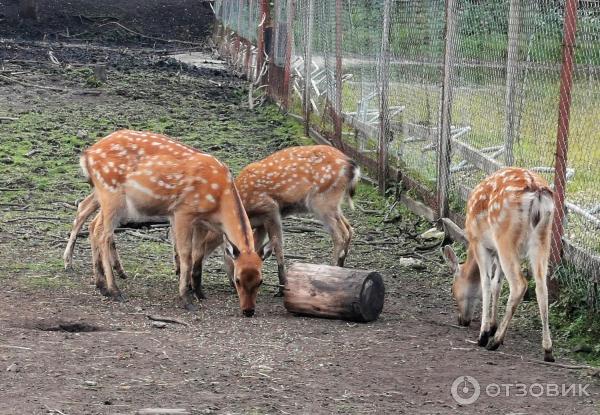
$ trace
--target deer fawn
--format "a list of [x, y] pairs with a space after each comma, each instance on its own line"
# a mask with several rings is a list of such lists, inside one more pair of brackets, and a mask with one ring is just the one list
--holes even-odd
[[[333, 264], [343, 266], [353, 233], [352, 228], [341, 211], [341, 203], [346, 197], [351, 205], [356, 184], [360, 176], [360, 171], [354, 162], [338, 150], [329, 146], [317, 145], [284, 149], [248, 166], [242, 170], [235, 182], [254, 231], [254, 246], [263, 246], [260, 252], [263, 259], [269, 252], [265, 249], [264, 240], [268, 235], [270, 242], [270, 247], [276, 254], [280, 286], [285, 285], [285, 275], [281, 218], [294, 213], [312, 212], [324, 223], [334, 242]], [[202, 263], [204, 259], [222, 243], [222, 238], [219, 233], [208, 232], [203, 240], [194, 240], [194, 252], [192, 278], [192, 285], [198, 297], [203, 297], [201, 286]], [[84, 222], [99, 206], [92, 193], [78, 206], [78, 213], [64, 254], [65, 268], [70, 266], [76, 237]], [[125, 276], [113, 246], [112, 262], [118, 274]], [[231, 282], [235, 285], [236, 281], [232, 278], [234, 266], [226, 256], [226, 266]], [[174, 265], [178, 268], [178, 260]]]
[[[254, 240], [256, 245], [263, 245], [266, 236], [278, 263], [279, 295], [286, 282], [283, 247], [282, 218], [292, 214], [305, 213], [312, 213], [321, 221], [331, 236], [334, 244], [332, 259], [333, 265], [343, 266], [353, 234], [353, 229], [343, 214], [341, 208], [342, 200], [347, 199], [351, 207], [356, 185], [360, 177], [360, 170], [353, 160], [334, 147], [323, 145], [293, 147], [281, 150], [261, 160], [246, 166], [236, 178], [236, 185], [254, 231]], [[219, 235], [211, 232], [206, 235], [204, 256], [209, 255], [221, 241]], [[231, 280], [233, 265], [230, 260], [226, 258], [227, 272]], [[201, 260], [195, 260], [194, 264], [201, 264]], [[202, 275], [200, 270], [193, 275]]]
[[[458, 323], [468, 327], [480, 298], [482, 299], [482, 320], [478, 344], [495, 351], [503, 342], [509, 324], [527, 289], [527, 281], [521, 271], [521, 257], [528, 257], [536, 285], [536, 294], [542, 325], [542, 343], [545, 361], [554, 361], [548, 318], [547, 274], [550, 246], [550, 238], [554, 208], [553, 193], [548, 184], [542, 177], [525, 169], [512, 167], [503, 169], [483, 180], [473, 191], [468, 199], [465, 229], [469, 244], [466, 263], [460, 265], [450, 245], [443, 248], [443, 254], [454, 272], [452, 292], [459, 309]], [[510, 291], [505, 314], [501, 324], [497, 326], [498, 302], [504, 276], [508, 282]]]
[[[236, 287], [244, 315], [253, 316], [258, 289], [262, 282], [261, 273], [262, 260], [255, 251], [250, 224], [228, 168], [214, 157], [177, 142], [163, 135], [125, 130], [121, 130], [109, 135], [85, 151], [80, 160], [84, 174], [88, 177], [95, 191], [80, 205], [73, 231], [77, 229], [79, 219], [84, 216], [83, 220], [100, 206], [100, 211], [90, 226], [90, 237], [92, 247], [96, 284], [103, 294], [122, 301], [122, 296], [114, 280], [112, 267], [122, 270], [114, 246], [113, 233], [116, 226], [123, 221], [141, 221], [162, 216], [169, 218], [181, 269], [179, 284], [179, 296], [184, 307], [191, 310], [196, 308], [192, 303], [192, 260], [195, 248], [194, 241], [202, 241], [209, 230], [215, 230], [223, 234], [226, 241], [226, 252], [235, 265]], [[71, 242], [65, 254], [72, 248]]]

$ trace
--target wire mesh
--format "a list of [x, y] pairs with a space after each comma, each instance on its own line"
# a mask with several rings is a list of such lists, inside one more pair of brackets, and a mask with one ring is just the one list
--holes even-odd
[[[288, 101], [288, 110], [305, 118], [305, 122], [328, 137], [334, 136], [336, 119], [344, 120], [341, 138], [344, 148], [351, 148], [365, 160], [378, 161], [378, 135], [389, 133], [388, 162], [434, 194], [442, 178], [437, 177], [441, 160], [439, 139], [447, 139], [440, 131], [443, 119], [442, 90], [448, 93], [451, 149], [448, 201], [452, 211], [463, 212], [469, 191], [485, 176], [505, 165], [523, 166], [538, 171], [554, 186], [557, 151], [566, 153], [566, 185], [565, 250], [584, 272], [580, 280], [596, 293], [595, 281], [600, 281], [600, 133], [597, 127], [597, 110], [600, 99], [600, 4], [590, 1], [579, 1], [574, 52], [575, 65], [570, 108], [566, 99], [560, 108], [562, 56], [568, 48], [564, 43], [565, 1], [547, 0], [491, 0], [483, 2], [472, 0], [282, 0], [272, 2], [273, 49], [270, 58], [277, 69], [270, 77], [270, 91], [275, 91], [276, 98]], [[221, 0], [215, 2], [216, 17], [226, 26], [238, 31], [247, 39], [255, 41], [261, 15], [252, 11], [251, 3], [258, 4], [259, 0]], [[568, 141], [557, 147], [557, 132], [569, 122]], [[308, 121], [303, 110], [305, 92], [308, 88], [310, 114]], [[382, 45], [384, 27], [389, 27], [389, 43]], [[381, 128], [381, 119], [389, 120], [389, 127]], [[558, 117], [568, 109], [571, 117]], [[389, 15], [385, 13], [385, 4], [390, 4]], [[383, 91], [388, 99], [380, 102]]]

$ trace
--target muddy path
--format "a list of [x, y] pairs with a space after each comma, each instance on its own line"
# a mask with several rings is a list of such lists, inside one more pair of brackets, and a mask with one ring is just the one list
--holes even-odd
[[[81, 237], [75, 252], [75, 272], [64, 272], [61, 257], [77, 202], [90, 190], [78, 172], [78, 156], [83, 148], [117, 128], [147, 129], [168, 134], [222, 158], [236, 172], [247, 163], [286, 146], [308, 143], [301, 135], [302, 128], [268, 105], [250, 111], [245, 105], [245, 83], [226, 71], [192, 69], [148, 48], [74, 47], [52, 43], [51, 48], [60, 65], [48, 61], [49, 46], [27, 40], [0, 42], [0, 98], [0, 143], [0, 352], [0, 414], [133, 414], [143, 408], [182, 408], [191, 413], [279, 414], [330, 413], [461, 413], [592, 414], [598, 412], [598, 379], [592, 372], [541, 365], [540, 329], [534, 300], [524, 303], [498, 353], [476, 347], [477, 327], [456, 327], [448, 274], [435, 245], [418, 237], [431, 225], [393, 205], [393, 198], [383, 199], [367, 184], [359, 186], [355, 212], [345, 208], [356, 232], [347, 266], [381, 271], [386, 285], [386, 301], [380, 320], [366, 325], [288, 315], [272, 286], [261, 289], [255, 318], [242, 318], [236, 296], [227, 284], [218, 252], [207, 262], [205, 280], [206, 299], [197, 313], [188, 313], [175, 306], [176, 290], [166, 229], [131, 230], [117, 235], [117, 244], [130, 279], [117, 282], [130, 299], [121, 305], [101, 297], [89, 283], [91, 275], [89, 242]], [[319, 225], [304, 217], [285, 220], [285, 243], [289, 261], [328, 263], [332, 242]], [[456, 378], [469, 375], [479, 381], [481, 394], [476, 403], [460, 405], [451, 395], [451, 387]], [[588, 385], [581, 396], [553, 396], [553, 385]], [[90, 65], [100, 58], [108, 64], [108, 82], [96, 83]], [[571, 364], [569, 352], [561, 346], [561, 334], [555, 334], [556, 353], [559, 363]], [[185, 323], [154, 327], [148, 315], [173, 317]], [[270, 259], [264, 266], [267, 283], [276, 283], [276, 264]], [[521, 396], [515, 384], [527, 385], [527, 396]], [[400, 265], [404, 257], [419, 261], [411, 266]], [[538, 396], [539, 384], [547, 393]]]

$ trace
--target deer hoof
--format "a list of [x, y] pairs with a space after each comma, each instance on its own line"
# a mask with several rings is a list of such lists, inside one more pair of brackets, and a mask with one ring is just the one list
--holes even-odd
[[183, 304], [183, 308], [187, 311], [192, 312], [197, 312], [199, 309], [200, 308], [196, 305], [190, 302]]
[[494, 351], [498, 349], [502, 342], [497, 340], [494, 338], [493, 338], [487, 343], [486, 348], [486, 349], [490, 351]]
[[124, 302], [126, 301], [126, 297], [119, 291], [114, 291], [109, 293], [109, 297], [113, 300], [119, 302]]
[[478, 339], [478, 346], [482, 347], [486, 347], [488, 344], [490, 337], [490, 331], [485, 331], [481, 333]]
[[202, 300], [207, 298], [202, 289], [193, 290], [196, 297], [198, 300]]
[[127, 279], [128, 277], [128, 275], [122, 270], [117, 270], [116, 273], [117, 274], [119, 278], [123, 279]]
[[555, 362], [555, 358], [553, 357], [553, 353], [551, 349], [549, 350], [544, 350], [544, 361], [549, 362]]

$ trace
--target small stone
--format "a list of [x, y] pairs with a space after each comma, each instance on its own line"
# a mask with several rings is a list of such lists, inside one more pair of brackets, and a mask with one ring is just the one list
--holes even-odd
[[97, 382], [93, 381], [86, 380], [88, 381], [84, 381], [84, 383], [86, 386], [93, 387], [97, 385]]
[[152, 322], [152, 327], [157, 328], [164, 328], [168, 325], [165, 322], [155, 321]]
[[398, 261], [398, 265], [406, 267], [410, 267], [416, 269], [423, 269], [426, 267], [425, 266], [421, 260], [415, 258], [407, 257], [405, 258], [399, 258]]
[[20, 371], [20, 368], [18, 364], [16, 363], [14, 363], [9, 366], [8, 366], [6, 370], [9, 372], [14, 372], [16, 373]]
[[88, 133], [87, 131], [82, 129], [83, 130], [78, 130], [76, 134], [78, 138], [83, 139], [87, 138], [88, 137]]
[[434, 227], [426, 231], [420, 235], [420, 238], [425, 240], [429, 240], [442, 239], [445, 237], [445, 232], [441, 231]]

